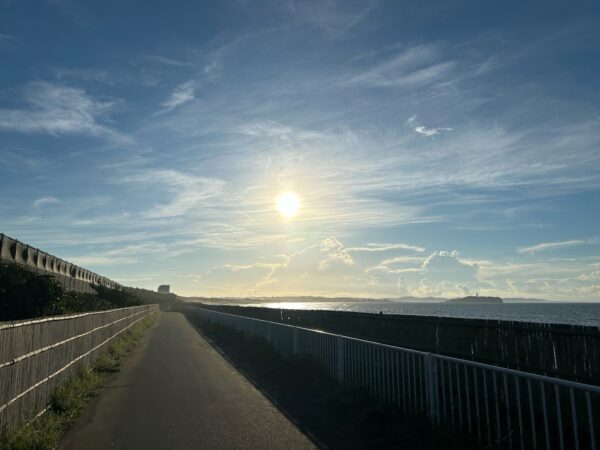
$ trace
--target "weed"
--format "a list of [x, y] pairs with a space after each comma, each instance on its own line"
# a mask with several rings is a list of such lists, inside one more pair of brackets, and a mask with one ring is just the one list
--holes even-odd
[[115, 372], [119, 371], [119, 362], [122, 357], [134, 348], [145, 331], [152, 325], [156, 316], [151, 316], [141, 321], [116, 338], [97, 360], [92, 368], [88, 370], [81, 366], [69, 381], [55, 392], [45, 413], [22, 425], [8, 429], [0, 438], [0, 450], [47, 450], [56, 449], [63, 434], [82, 412], [88, 400], [95, 395]]

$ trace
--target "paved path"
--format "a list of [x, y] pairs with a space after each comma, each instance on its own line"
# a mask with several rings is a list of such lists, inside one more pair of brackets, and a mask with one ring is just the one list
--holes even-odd
[[88, 406], [80, 419], [66, 436], [60, 448], [93, 450], [98, 449], [278, 449], [314, 449], [314, 445], [258, 391], [209, 345], [180, 313], [164, 313], [133, 353], [125, 358], [120, 373]]

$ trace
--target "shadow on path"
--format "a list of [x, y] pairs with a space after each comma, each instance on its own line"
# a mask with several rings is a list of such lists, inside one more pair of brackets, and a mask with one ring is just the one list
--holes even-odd
[[377, 404], [370, 400], [359, 391], [344, 388], [322, 371], [319, 365], [312, 359], [300, 357], [285, 359], [275, 353], [260, 339], [245, 337], [240, 333], [202, 320], [190, 308], [182, 308], [183, 313], [203, 337], [208, 341], [239, 371], [303, 431], [323, 447], [346, 450], [375, 448], [380, 449], [388, 448], [417, 450], [434, 449], [439, 450], [460, 448], [465, 450], [478, 448], [469, 438], [429, 425], [423, 417], [402, 417], [394, 411]]

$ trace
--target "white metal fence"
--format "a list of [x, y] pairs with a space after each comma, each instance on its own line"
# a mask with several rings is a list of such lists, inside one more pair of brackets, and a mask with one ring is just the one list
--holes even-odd
[[192, 307], [189, 309], [202, 318], [266, 340], [276, 351], [286, 357], [302, 354], [316, 358], [330, 375], [342, 383], [362, 389], [372, 397], [403, 412], [426, 414], [433, 423], [447, 425], [461, 431], [472, 433], [483, 446], [522, 449], [597, 450], [600, 425], [600, 387], [557, 379], [480, 363], [387, 345], [334, 334]]
[[52, 317], [26, 321], [0, 323], [0, 430], [29, 418], [45, 408], [53, 391], [68, 379], [79, 366], [89, 367], [101, 353], [105, 345], [118, 335], [142, 319], [157, 311], [157, 305], [146, 305], [134, 307], [87, 313]]

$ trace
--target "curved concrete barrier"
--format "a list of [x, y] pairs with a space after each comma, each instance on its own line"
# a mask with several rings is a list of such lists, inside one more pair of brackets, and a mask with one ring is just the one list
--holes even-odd
[[16, 244], [16, 251], [14, 257], [16, 262], [23, 265], [27, 265], [27, 246], [17, 241]]
[[64, 286], [68, 289], [75, 290], [81, 292], [94, 292], [91, 286], [93, 284], [113, 288], [120, 286], [119, 284], [99, 275], [66, 261], [23, 243], [17, 240], [0, 233], [0, 260], [3, 261], [16, 263], [27, 267], [32, 271], [44, 274], [51, 274]]
[[0, 254], [0, 259], [13, 262], [15, 261], [14, 257], [14, 253], [16, 249], [16, 242], [12, 239], [5, 235], [3, 235], [2, 238]]
[[30, 267], [37, 268], [37, 262], [36, 264], [37, 256], [37, 249], [27, 246], [26, 251], [26, 264]]
[[56, 271], [54, 270], [55, 264], [55, 257], [52, 255], [48, 255], [45, 269], [48, 272], [53, 273]]
[[48, 256], [45, 252], [39, 251], [38, 250], [37, 259], [37, 268], [42, 272], [46, 270], [46, 266], [47, 256]]

